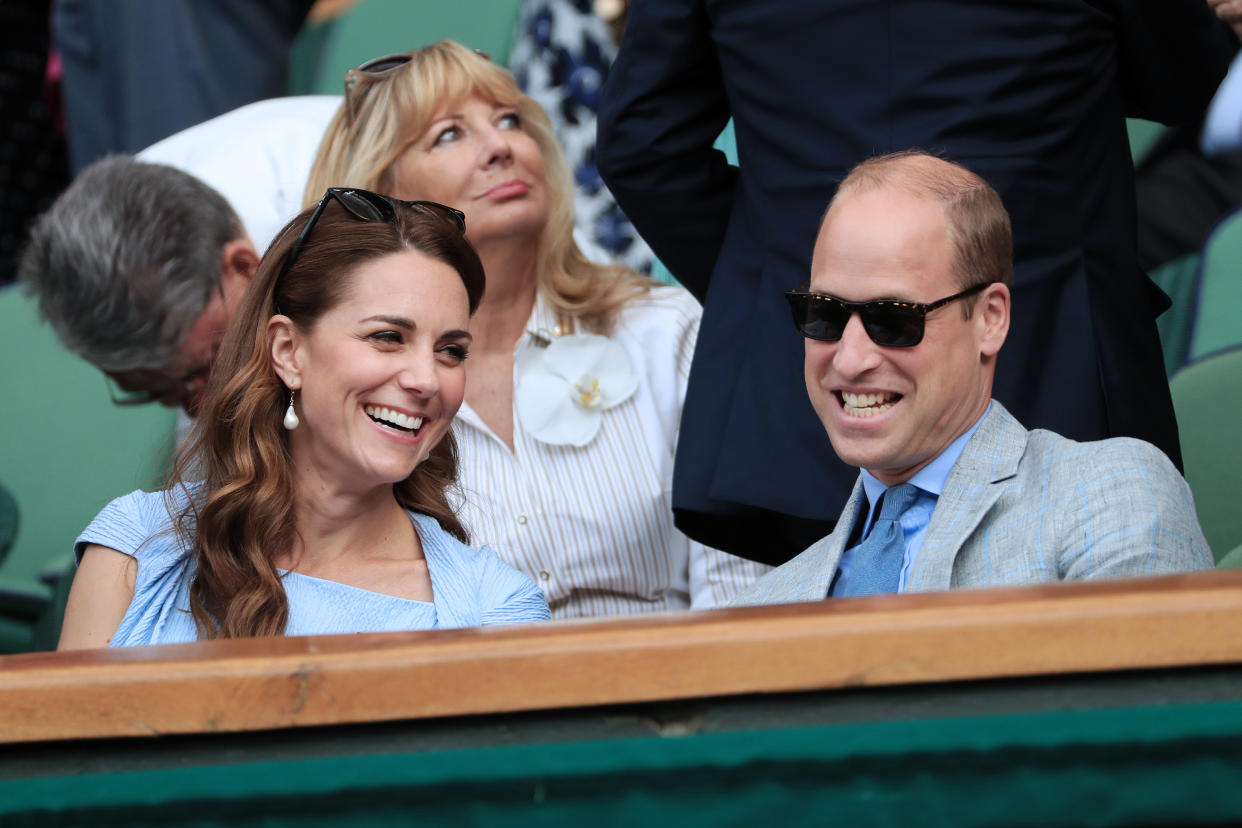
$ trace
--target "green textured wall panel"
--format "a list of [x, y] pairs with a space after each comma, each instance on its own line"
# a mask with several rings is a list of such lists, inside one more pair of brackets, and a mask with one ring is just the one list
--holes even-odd
[[1242, 819], [1242, 702], [944, 719], [529, 745], [467, 750], [362, 755], [73, 776], [34, 777], [0, 782], [0, 824], [7, 826], [103, 825], [298, 826], [421, 824], [534, 826], [569, 825], [845, 825], [1042, 826], [1065, 825], [1190, 824]]

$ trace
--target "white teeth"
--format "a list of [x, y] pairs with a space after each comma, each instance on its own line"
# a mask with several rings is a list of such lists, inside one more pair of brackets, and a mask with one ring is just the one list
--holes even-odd
[[888, 410], [894, 405], [901, 395], [890, 392], [860, 394], [842, 391], [841, 395], [843, 407], [848, 415], [858, 417], [870, 417]]
[[410, 416], [384, 407], [369, 405], [364, 408], [366, 414], [374, 419], [386, 422], [407, 430], [416, 431], [420, 428], [423, 422], [423, 418]]

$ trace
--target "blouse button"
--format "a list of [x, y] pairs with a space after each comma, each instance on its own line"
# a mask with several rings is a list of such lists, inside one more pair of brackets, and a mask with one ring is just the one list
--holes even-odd
[[524, 514], [520, 514], [517, 519], [519, 524], [524, 525], [528, 522], [528, 517]]
[[541, 581], [546, 581], [550, 580], [550, 574], [547, 570], [543, 570], [539, 572], [539, 577]]

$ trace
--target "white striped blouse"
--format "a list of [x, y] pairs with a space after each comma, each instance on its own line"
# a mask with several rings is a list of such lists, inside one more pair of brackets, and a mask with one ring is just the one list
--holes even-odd
[[[461, 501], [457, 510], [475, 546], [489, 545], [502, 559], [531, 576], [542, 589], [555, 618], [708, 608], [721, 605], [769, 568], [690, 541], [672, 525], [671, 486], [676, 435], [701, 314], [699, 303], [685, 289], [660, 285], [621, 310], [611, 339], [626, 350], [639, 383], [637, 391], [626, 401], [602, 412], [601, 428], [593, 440], [584, 447], [550, 445], [533, 439], [514, 412], [514, 452], [464, 403], [453, 426], [460, 450]], [[531, 333], [553, 333], [557, 321], [550, 307], [540, 296], [519, 349], [537, 347]]]

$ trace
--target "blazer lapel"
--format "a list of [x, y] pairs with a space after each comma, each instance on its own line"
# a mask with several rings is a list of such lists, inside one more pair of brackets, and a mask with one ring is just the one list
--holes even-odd
[[949, 589], [955, 560], [962, 547], [1000, 496], [1004, 481], [1015, 475], [1027, 442], [1027, 431], [994, 399], [990, 408], [949, 474], [935, 508], [906, 591], [941, 591]]
[[850, 537], [865, 498], [860, 477], [855, 483], [853, 490], [832, 533], [818, 541], [798, 556], [797, 560], [805, 562], [800, 568], [802, 575], [800, 583], [795, 586], [794, 601], [818, 601], [826, 598], [847, 542]]

